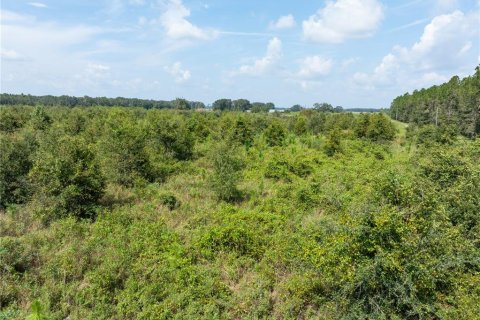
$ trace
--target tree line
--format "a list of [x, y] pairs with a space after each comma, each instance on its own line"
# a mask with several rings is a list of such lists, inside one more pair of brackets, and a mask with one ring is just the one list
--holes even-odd
[[[198, 101], [189, 101], [183, 98], [177, 98], [172, 101], [118, 97], [114, 98], [100, 97], [88, 97], [90, 96], [78, 97], [65, 95], [59, 96], [48, 95], [42, 96], [38, 96], [27, 94], [14, 94], [2, 93], [0, 96], [0, 105], [46, 106], [81, 107], [92, 107], [96, 106], [113, 107], [133, 107], [149, 109], [177, 109], [182, 110], [203, 109], [210, 108], [215, 111], [238, 111], [258, 113], [265, 113], [275, 109], [275, 104], [271, 102], [251, 102], [246, 99], [218, 99], [210, 106], [205, 105], [205, 103]], [[319, 111], [326, 112], [344, 112], [343, 108], [340, 106], [333, 107], [330, 103], [315, 103], [312, 108]], [[284, 111], [297, 112], [307, 109], [297, 104]]]
[[401, 121], [421, 125], [450, 126], [454, 128], [456, 132], [472, 139], [480, 133], [480, 66], [478, 66], [474, 74], [465, 78], [461, 79], [457, 76], [452, 77], [447, 83], [433, 86], [427, 89], [416, 90], [411, 93], [407, 93], [394, 99], [390, 108], [390, 114], [392, 118]]

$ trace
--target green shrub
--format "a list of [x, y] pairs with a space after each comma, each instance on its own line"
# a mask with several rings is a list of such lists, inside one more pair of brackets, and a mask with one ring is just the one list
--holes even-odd
[[159, 196], [159, 200], [160, 204], [166, 206], [169, 210], [173, 210], [179, 207], [180, 206], [180, 202], [179, 201], [175, 196], [174, 194], [170, 193], [166, 192], [168, 193], [161, 193]]
[[284, 144], [286, 136], [286, 130], [283, 124], [278, 120], [273, 120], [264, 132], [264, 134], [267, 144], [272, 147], [275, 146], [281, 146]]
[[244, 162], [240, 154], [239, 150], [234, 147], [222, 143], [217, 147], [213, 149], [210, 155], [210, 160], [213, 167], [213, 172], [209, 179], [210, 185], [216, 195], [217, 199], [229, 202], [235, 201], [241, 199], [241, 193], [238, 189], [237, 186], [241, 178], [242, 170], [244, 166]]
[[16, 204], [25, 202], [29, 198], [31, 191], [31, 187], [28, 178], [28, 173], [32, 165], [32, 155], [35, 149], [35, 145], [28, 136], [15, 138], [0, 134], [0, 208], [4, 208], [9, 204]]
[[340, 130], [336, 129], [335, 129], [331, 131], [330, 131], [326, 139], [324, 147], [324, 153], [328, 156], [333, 156], [338, 153], [342, 152], [341, 139], [341, 134]]
[[58, 140], [52, 141], [43, 141], [40, 146], [30, 175], [31, 180], [35, 187], [34, 198], [38, 203], [45, 219], [49, 220], [69, 215], [81, 218], [93, 217], [95, 213], [95, 206], [103, 194], [105, 182], [92, 150], [85, 145], [85, 141], [79, 138], [64, 136]]

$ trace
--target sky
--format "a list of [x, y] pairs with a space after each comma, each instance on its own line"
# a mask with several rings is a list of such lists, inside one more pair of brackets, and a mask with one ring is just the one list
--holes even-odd
[[389, 106], [393, 98], [406, 92], [448, 81], [453, 75], [466, 76], [474, 73], [475, 67], [480, 64], [480, 0], [329, 0], [325, 1], [289, 0], [32, 0], [2, 0], [0, 16], [1, 37], [0, 92], [5, 93], [21, 93], [37, 95], [116, 96], [169, 100], [180, 97], [209, 104], [220, 98], [245, 98], [251, 101], [274, 102], [277, 107], [290, 107], [295, 104], [309, 107], [316, 102], [326, 102], [346, 108], [364, 107], [377, 108]]

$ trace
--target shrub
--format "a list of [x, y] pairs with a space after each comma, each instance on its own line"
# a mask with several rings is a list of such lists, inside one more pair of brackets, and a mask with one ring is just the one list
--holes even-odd
[[284, 144], [286, 135], [286, 130], [283, 124], [278, 120], [273, 120], [267, 128], [264, 133], [264, 135], [266, 139], [267, 144], [272, 147], [275, 146], [280, 146]]
[[93, 217], [95, 206], [103, 194], [105, 182], [93, 153], [81, 138], [65, 136], [58, 140], [52, 141], [42, 141], [32, 169], [30, 173], [31, 180], [35, 187], [34, 197], [46, 216], [47, 220], [70, 215], [81, 218]]
[[166, 193], [161, 193], [159, 196], [159, 200], [160, 204], [166, 206], [170, 211], [175, 209], [179, 207], [180, 206], [180, 202], [179, 201], [175, 196], [175, 195], [171, 193], [165, 192]]
[[331, 157], [332, 156], [342, 151], [341, 142], [341, 133], [339, 129], [335, 129], [331, 131], [330, 131], [326, 139], [326, 141], [324, 147], [324, 151], [326, 155]]
[[239, 150], [234, 147], [222, 143], [222, 144], [215, 148], [210, 155], [210, 159], [213, 167], [213, 171], [209, 182], [218, 199], [230, 202], [240, 199], [242, 193], [236, 188], [241, 178], [241, 171], [245, 165], [240, 155]]
[[32, 161], [31, 160], [35, 147], [32, 141], [29, 141], [28, 137], [15, 138], [0, 134], [0, 208], [4, 208], [9, 204], [23, 203], [29, 198], [30, 192], [30, 184], [28, 180], [28, 173], [32, 165]]

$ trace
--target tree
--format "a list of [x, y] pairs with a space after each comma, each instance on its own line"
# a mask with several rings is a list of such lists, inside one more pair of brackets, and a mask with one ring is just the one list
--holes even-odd
[[187, 110], [191, 109], [191, 107], [189, 103], [186, 99], [180, 98], [176, 98], [173, 103], [175, 109], [182, 110]]
[[266, 139], [267, 144], [270, 146], [280, 146], [284, 144], [285, 139], [286, 135], [286, 131], [285, 127], [280, 121], [275, 119], [269, 125], [266, 129], [264, 133], [264, 135]]
[[28, 173], [32, 165], [31, 157], [35, 149], [35, 144], [32, 137], [28, 134], [20, 137], [12, 137], [0, 134], [0, 208], [5, 207], [9, 204], [16, 204], [25, 202], [28, 198], [30, 193], [30, 184], [28, 180]]
[[250, 109], [251, 107], [249, 100], [243, 99], [237, 99], [232, 102], [232, 106], [234, 110], [241, 111], [246, 111]]
[[289, 109], [291, 112], [298, 112], [302, 110], [304, 108], [300, 105], [297, 104], [293, 106]]
[[238, 117], [235, 121], [233, 127], [231, 131], [229, 140], [233, 142], [237, 142], [241, 144], [246, 146], [247, 148], [251, 146], [253, 142], [254, 134], [252, 130], [250, 122], [244, 117]]
[[105, 121], [103, 132], [97, 144], [98, 153], [102, 169], [108, 181], [128, 187], [132, 186], [139, 181], [154, 181], [154, 176], [146, 148], [146, 131], [134, 119], [132, 114], [117, 109], [110, 112], [108, 117]]
[[43, 218], [47, 221], [69, 215], [81, 218], [92, 218], [95, 214], [94, 207], [103, 194], [105, 183], [102, 173], [93, 153], [82, 138], [64, 136], [58, 139], [54, 137], [47, 137], [41, 143], [32, 169], [30, 173], [30, 177], [35, 188], [34, 199], [41, 205]]
[[331, 157], [332, 156], [342, 151], [341, 142], [341, 133], [339, 129], [338, 128], [334, 128], [334, 129], [330, 131], [328, 135], [324, 146], [324, 150], [325, 154]]
[[376, 141], [392, 141], [395, 137], [396, 130], [392, 122], [384, 115], [380, 113], [376, 113], [371, 115], [370, 116], [370, 120], [366, 132], [366, 137], [371, 140]]
[[274, 104], [270, 102], [271, 103], [267, 103], [255, 102], [253, 103], [252, 104], [251, 111], [255, 113], [266, 113], [270, 110], [275, 108]]
[[314, 105], [314, 109], [321, 112], [334, 112], [334, 109], [332, 105], [328, 103], [315, 103]]
[[307, 133], [308, 128], [307, 123], [307, 119], [305, 116], [301, 115], [296, 117], [294, 125], [294, 130], [295, 134], [299, 135], [303, 135]]
[[49, 115], [48, 115], [43, 107], [38, 107], [36, 108], [35, 108], [31, 115], [30, 122], [32, 126], [35, 130], [44, 130], [48, 128], [52, 122], [52, 121]]
[[232, 100], [230, 99], [219, 99], [214, 102], [212, 106], [213, 110], [218, 111], [227, 111], [232, 110]]
[[238, 200], [241, 196], [241, 193], [237, 187], [241, 177], [241, 171], [245, 165], [240, 155], [239, 150], [222, 142], [220, 145], [213, 149], [212, 153], [210, 155], [210, 159], [213, 168], [213, 172], [210, 178], [210, 184], [217, 198], [224, 201], [230, 202]]

